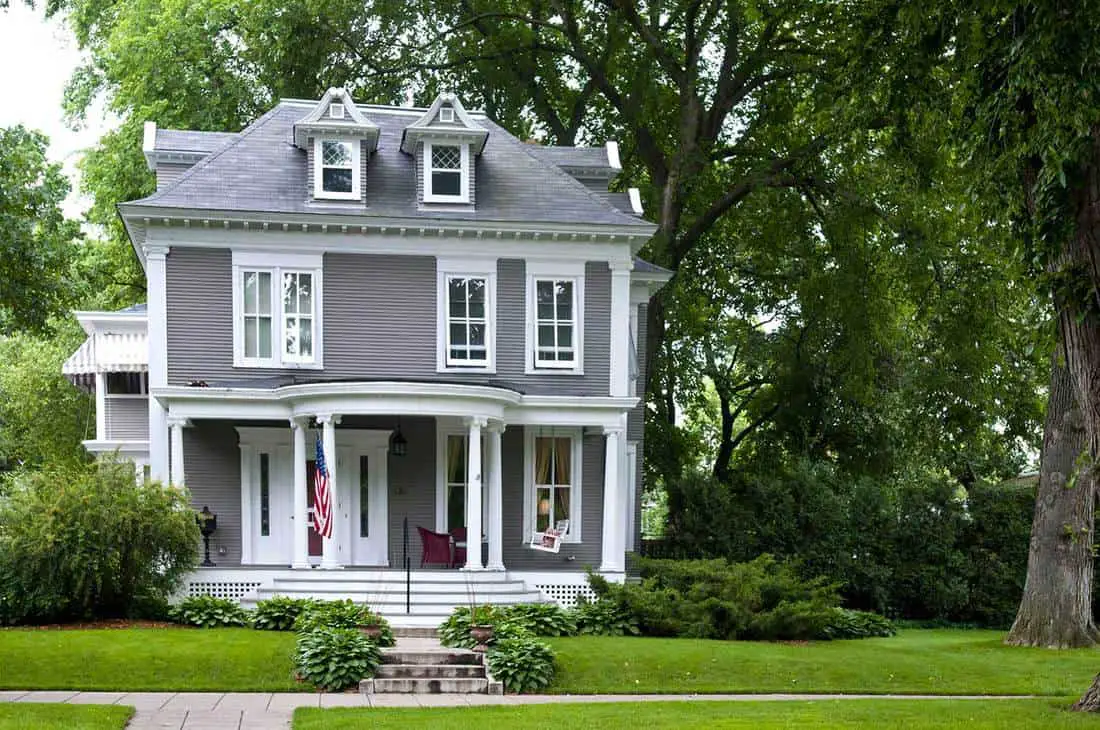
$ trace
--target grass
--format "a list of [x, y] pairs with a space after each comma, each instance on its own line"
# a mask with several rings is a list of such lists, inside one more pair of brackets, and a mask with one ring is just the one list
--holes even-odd
[[558, 654], [558, 674], [549, 692], [581, 694], [608, 693], [768, 693], [787, 692], [804, 693], [1072, 695], [1082, 694], [1100, 668], [1100, 649], [1054, 651], [1003, 646], [1000, 631], [907, 630], [892, 638], [800, 644], [730, 642], [678, 639], [588, 637], [550, 639]]
[[134, 628], [130, 629], [40, 630], [7, 629], [0, 632], [0, 689], [98, 690], [111, 691], [288, 691], [302, 689], [293, 679], [292, 655], [294, 634], [240, 629]]
[[133, 713], [133, 708], [116, 706], [21, 703], [0, 704], [0, 730], [119, 730], [124, 727]]
[[328, 709], [300, 708], [294, 713], [294, 730], [342, 730], [351, 728], [461, 730], [474, 726], [482, 730], [559, 730], [564, 727], [627, 728], [643, 727], [647, 730], [674, 730], [723, 728], [733, 730], [768, 730], [798, 728], [876, 729], [881, 728], [905, 728], [911, 730], [1073, 730], [1079, 728], [1100, 728], [1100, 716], [1067, 712], [1070, 698], [1056, 700], [855, 700], [800, 702], [693, 702], [536, 705], [434, 709]]

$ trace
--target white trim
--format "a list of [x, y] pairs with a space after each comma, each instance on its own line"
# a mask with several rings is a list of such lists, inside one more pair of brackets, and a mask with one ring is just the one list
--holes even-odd
[[[170, 250], [167, 246], [148, 244], [141, 248], [146, 258], [147, 298], [147, 311], [146, 318], [147, 328], [149, 389], [167, 386], [167, 319], [166, 260]], [[169, 475], [169, 458], [167, 412], [159, 402], [151, 398], [149, 402], [149, 457], [151, 480], [167, 482]]]
[[622, 170], [619, 152], [619, 147], [617, 141], [608, 140], [605, 145], [609, 167], [615, 170]]
[[521, 533], [521, 545], [527, 546], [531, 534], [535, 531], [534, 508], [535, 489], [534, 478], [534, 459], [535, 437], [540, 436], [566, 437], [572, 439], [572, 469], [570, 491], [570, 524], [569, 531], [562, 543], [567, 544], [582, 543], [583, 489], [583, 429], [578, 427], [548, 426], [524, 428], [523, 468], [524, 472], [523, 529]]
[[[460, 436], [467, 439], [469, 435], [469, 428], [458, 418], [436, 418], [436, 475], [435, 514], [434, 531], [441, 533], [447, 532], [446, 526], [447, 508], [447, 472], [446, 468], [447, 450], [447, 442], [450, 436]], [[487, 519], [488, 504], [486, 499], [482, 506], [482, 512], [483, 526], [488, 524]], [[487, 457], [485, 449], [485, 440], [483, 437], [483, 463]], [[464, 448], [468, 449], [468, 441]]]
[[148, 169], [156, 171], [156, 146], [155, 146], [157, 126], [156, 122], [146, 120], [143, 125], [143, 140], [142, 149]]
[[[437, 372], [463, 372], [496, 373], [497, 274], [497, 261], [493, 259], [457, 259], [439, 257], [437, 261]], [[449, 337], [449, 308], [448, 303], [449, 281], [454, 278], [481, 278], [486, 280], [485, 306], [486, 310], [486, 361], [482, 364], [472, 361], [461, 363], [450, 358]]]
[[629, 552], [633, 551], [637, 542], [638, 482], [637, 478], [638, 456], [638, 441], [627, 441], [626, 446], [625, 476], [627, 489], [626, 506], [627, 504], [625, 542], [625, 549]]
[[341, 102], [334, 102], [329, 104], [328, 109], [328, 117], [335, 119], [344, 119], [345, 115], [345, 105]]
[[432, 165], [432, 153], [433, 143], [427, 140], [423, 144], [423, 203], [470, 203], [470, 153], [469, 144], [460, 142], [450, 143], [437, 143], [442, 147], [458, 147], [460, 154], [460, 166], [459, 170], [460, 184], [460, 193], [456, 195], [434, 194], [432, 187], [432, 173], [434, 169]]
[[96, 372], [94, 376], [95, 380], [96, 434], [96, 440], [103, 440], [107, 438], [106, 407], [106, 375], [102, 372]]
[[640, 216], [644, 214], [644, 211], [640, 195], [640, 191], [637, 187], [632, 187], [627, 190], [632, 209], [635, 214]]
[[[577, 261], [536, 261], [527, 261], [525, 292], [526, 309], [525, 318], [525, 375], [551, 374], [583, 375], [584, 370], [585, 272], [585, 263]], [[569, 281], [573, 282], [573, 321], [574, 360], [570, 362], [540, 362], [537, 358], [537, 281]]]
[[620, 324], [630, 321], [630, 299], [631, 271], [626, 268], [617, 268], [613, 266], [611, 272], [611, 295], [609, 332], [610, 339], [609, 362], [609, 391], [611, 396], [624, 397], [630, 395], [630, 352], [631, 330], [629, 326], [624, 328]]
[[445, 123], [453, 123], [455, 118], [453, 106], [446, 105], [440, 107], [438, 117], [440, 122]]
[[[313, 152], [314, 164], [314, 186], [313, 195], [314, 199], [353, 200], [360, 199], [362, 190], [361, 141], [357, 138], [342, 139], [334, 137], [319, 136], [314, 138]], [[323, 187], [323, 171], [326, 166], [323, 163], [323, 142], [330, 142], [350, 145], [351, 152], [352, 188], [350, 192], [325, 191]]]
[[[284, 369], [322, 369], [324, 333], [323, 322], [323, 254], [293, 254], [280, 252], [234, 251], [232, 255], [233, 367]], [[283, 274], [308, 274], [312, 276], [313, 332], [313, 354], [311, 359], [301, 359], [285, 354], [284, 319], [285, 315], [282, 293]], [[272, 350], [270, 358], [247, 358], [244, 351], [244, 311], [242, 275], [246, 270], [271, 273], [270, 304], [272, 327], [271, 340]]]

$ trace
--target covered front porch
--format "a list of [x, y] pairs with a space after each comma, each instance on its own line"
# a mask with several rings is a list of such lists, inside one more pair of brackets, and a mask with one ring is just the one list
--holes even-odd
[[[635, 468], [628, 462], [622, 415], [634, 399], [573, 399], [572, 405], [544, 397], [524, 402], [524, 396], [508, 389], [465, 385], [346, 383], [287, 387], [256, 392], [239, 389], [171, 388], [155, 394], [166, 410], [171, 481], [190, 488], [196, 507], [209, 506], [219, 515], [211, 556], [219, 569], [312, 571], [388, 568], [422, 567], [480, 572], [568, 572], [582, 574], [586, 566], [614, 575], [623, 571]], [[332, 536], [324, 539], [313, 529], [312, 508], [318, 443], [328, 463], [334, 502]], [[529, 549], [532, 534], [565, 520], [570, 524], [559, 554]], [[450, 559], [439, 561], [437, 552], [426, 551], [419, 528], [429, 533], [455, 536]]]

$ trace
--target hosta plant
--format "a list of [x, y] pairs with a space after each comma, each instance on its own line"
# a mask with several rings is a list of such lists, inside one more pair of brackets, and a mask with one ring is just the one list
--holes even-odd
[[298, 634], [295, 658], [298, 677], [320, 689], [328, 691], [340, 691], [356, 685], [360, 680], [372, 676], [381, 660], [380, 649], [355, 628], [316, 628]]
[[393, 647], [396, 643], [395, 635], [389, 623], [384, 617], [368, 608], [364, 608], [361, 612], [359, 627], [377, 627], [378, 631], [378, 637], [376, 643], [382, 647]]
[[555, 655], [549, 646], [535, 638], [528, 636], [502, 639], [491, 646], [487, 654], [488, 668], [494, 680], [502, 682], [507, 691], [518, 693], [538, 691], [549, 685], [553, 678], [555, 669], [554, 664]]
[[495, 627], [502, 621], [505, 615], [500, 608], [490, 605], [481, 605], [472, 610], [468, 607], [457, 607], [447, 619], [438, 627], [438, 635], [441, 642], [444, 646], [459, 648], [472, 648], [476, 643], [470, 635], [470, 625], [491, 625]]
[[213, 597], [208, 595], [187, 597], [169, 610], [169, 615], [172, 620], [181, 623], [207, 628], [231, 626], [245, 626], [249, 624], [249, 614], [237, 602], [230, 599]]
[[364, 617], [365, 610], [363, 606], [355, 603], [349, 599], [340, 601], [313, 601], [299, 614], [294, 624], [294, 630], [301, 632], [307, 631], [317, 628], [340, 628], [355, 629], [361, 625]]
[[577, 633], [584, 635], [615, 636], [638, 635], [640, 632], [636, 621], [632, 618], [631, 614], [615, 602], [608, 600], [597, 600], [595, 601], [583, 601], [577, 605], [573, 612], [576, 619]]
[[521, 625], [537, 636], [557, 637], [562, 636], [574, 636], [577, 632], [577, 623], [572, 612], [566, 610], [554, 603], [534, 603], [532, 604], [519, 604], [508, 607], [504, 612], [508, 621]]
[[272, 598], [259, 601], [253, 613], [253, 627], [258, 630], [287, 631], [292, 630], [297, 617], [315, 602], [310, 599], [299, 599], [282, 596], [277, 596]]

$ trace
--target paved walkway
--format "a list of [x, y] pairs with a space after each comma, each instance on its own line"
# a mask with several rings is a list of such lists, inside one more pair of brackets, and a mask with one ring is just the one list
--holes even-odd
[[44, 691], [0, 691], [0, 702], [37, 702], [87, 704], [115, 704], [135, 707], [136, 713], [128, 727], [132, 730], [164, 729], [185, 730], [254, 730], [289, 727], [293, 711], [298, 707], [448, 707], [480, 705], [514, 705], [560, 703], [685, 701], [789, 701], [855, 699], [949, 699], [953, 700], [1016, 699], [1021, 697], [977, 696], [882, 695], [739, 694], [705, 695], [451, 695], [272, 693], [144, 693]]

